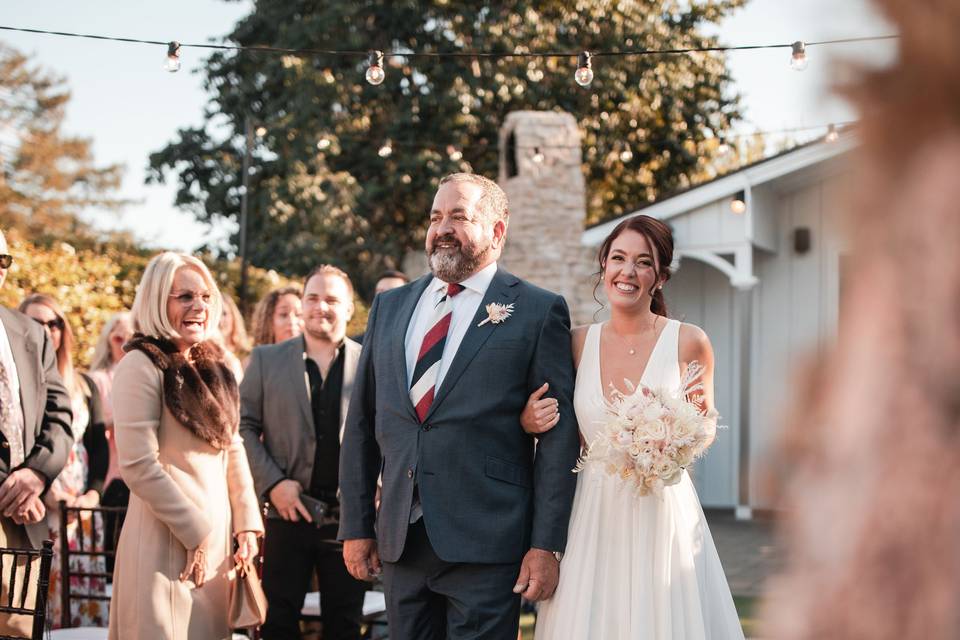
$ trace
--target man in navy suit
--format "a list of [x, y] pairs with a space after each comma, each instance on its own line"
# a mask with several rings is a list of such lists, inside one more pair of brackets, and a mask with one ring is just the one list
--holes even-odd
[[[535, 287], [497, 267], [509, 224], [507, 197], [494, 182], [476, 175], [454, 174], [441, 181], [431, 211], [425, 246], [433, 274], [377, 296], [372, 306], [343, 439], [340, 468], [341, 506], [340, 540], [344, 540], [344, 558], [351, 575], [364, 580], [383, 571], [391, 636], [396, 639], [516, 638], [521, 594], [531, 600], [548, 599], [556, 588], [575, 486], [574, 468], [579, 450], [577, 427], [572, 407], [573, 373], [567, 305], [561, 296]], [[536, 441], [522, 430], [519, 419], [527, 398], [546, 380], [559, 410], [559, 424]], [[383, 481], [379, 511], [375, 504], [379, 477]]]

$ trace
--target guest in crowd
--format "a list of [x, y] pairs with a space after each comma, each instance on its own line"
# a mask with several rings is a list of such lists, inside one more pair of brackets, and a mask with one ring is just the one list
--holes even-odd
[[244, 365], [249, 355], [250, 349], [249, 339], [242, 314], [233, 299], [228, 295], [221, 293], [223, 304], [223, 311], [219, 325], [219, 331], [227, 359], [236, 376], [238, 381], [242, 380]]
[[[19, 310], [44, 327], [49, 334], [56, 356], [58, 370], [70, 397], [73, 418], [71, 427], [73, 443], [64, 468], [51, 484], [44, 498], [50, 539], [54, 541], [54, 555], [50, 576], [50, 598], [48, 602], [48, 616], [54, 628], [59, 627], [62, 619], [60, 592], [62, 587], [59, 502], [64, 502], [68, 507], [93, 508], [99, 505], [108, 467], [109, 454], [100, 394], [92, 379], [75, 371], [72, 360], [74, 333], [64, 313], [54, 298], [43, 294], [31, 294], [20, 303]], [[103, 547], [103, 520], [90, 513], [86, 513], [67, 523], [67, 545], [72, 550]], [[78, 599], [72, 603], [69, 617], [71, 626], [106, 626], [108, 615], [102, 601]], [[104, 558], [72, 554], [70, 572], [89, 573], [104, 573], [106, 569]], [[74, 590], [97, 595], [105, 595], [106, 583], [103, 579], [74, 576], [71, 580]]]
[[[138, 289], [132, 311], [136, 336], [126, 345], [127, 354], [118, 365], [113, 388], [115, 431], [120, 470], [132, 493], [118, 547], [110, 619], [109, 638], [141, 638], [225, 640], [231, 635], [228, 623], [229, 573], [236, 562], [254, 558], [263, 526], [242, 440], [238, 434], [239, 396], [236, 381], [224, 359], [222, 349], [210, 339], [219, 323], [222, 302], [213, 277], [201, 261], [189, 255], [167, 252], [150, 260]], [[235, 537], [238, 551], [231, 554]]]
[[275, 344], [303, 334], [303, 329], [301, 298], [301, 289], [296, 286], [287, 286], [270, 291], [255, 307], [252, 318], [254, 346]]
[[[39, 548], [49, 534], [45, 520], [46, 510], [41, 497], [53, 479], [60, 475], [70, 453], [72, 442], [72, 415], [70, 398], [58, 372], [56, 352], [51, 336], [40, 325], [21, 313], [0, 306], [0, 450], [0, 547], [21, 548]], [[0, 615], [0, 635], [30, 636], [33, 622], [29, 616]], [[12, 567], [0, 567], [0, 602], [7, 602], [12, 576], [23, 588], [26, 566]], [[4, 235], [0, 231], [0, 287], [3, 283], [13, 260]], [[28, 592], [27, 603], [32, 606], [36, 594]], [[38, 565], [29, 568], [35, 576]]]
[[[109, 450], [109, 462], [100, 505], [107, 507], [126, 507], [129, 499], [129, 490], [120, 476], [113, 427], [112, 384], [116, 366], [124, 355], [123, 346], [133, 335], [132, 315], [126, 310], [113, 315], [103, 328], [96, 344], [91, 364], [90, 375], [96, 385], [100, 395]], [[105, 518], [104, 528], [105, 548], [114, 552], [117, 532], [123, 521], [123, 516]], [[113, 557], [106, 557], [107, 572], [112, 572], [114, 561]]]
[[324, 640], [359, 639], [365, 584], [349, 576], [343, 561], [342, 546], [336, 540], [339, 518], [338, 477], [340, 441], [361, 346], [345, 337], [346, 326], [354, 311], [352, 283], [346, 273], [335, 267], [321, 264], [305, 280], [303, 303], [306, 331], [300, 339], [254, 348], [241, 389], [241, 430], [259, 496], [268, 502], [264, 556], [264, 586], [269, 608], [262, 634], [271, 640], [300, 639], [299, 615], [313, 572], [319, 584]]
[[[386, 291], [401, 287], [409, 282], [409, 278], [402, 271], [392, 270], [387, 270], [380, 275], [375, 285], [374, 293], [374, 297], [377, 295]], [[362, 333], [352, 337], [352, 339], [360, 344], [363, 342], [364, 334]]]

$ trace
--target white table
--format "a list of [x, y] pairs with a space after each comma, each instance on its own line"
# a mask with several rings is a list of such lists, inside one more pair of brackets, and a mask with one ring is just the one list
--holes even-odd
[[[366, 591], [363, 606], [363, 616], [366, 617], [384, 613], [386, 609], [384, 593], [375, 591]], [[310, 592], [306, 594], [301, 612], [302, 615], [307, 616], [319, 617], [321, 613], [320, 600], [320, 596], [319, 592]]]

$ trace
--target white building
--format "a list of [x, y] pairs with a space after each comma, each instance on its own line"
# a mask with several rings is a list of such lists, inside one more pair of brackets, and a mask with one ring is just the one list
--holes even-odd
[[[664, 289], [671, 316], [700, 326], [709, 334], [716, 354], [716, 403], [727, 429], [720, 432], [708, 455], [694, 469], [695, 483], [704, 507], [735, 507], [739, 516], [748, 518], [753, 511], [777, 508], [764, 478], [770, 451], [780, 433], [784, 403], [789, 398], [791, 375], [805, 359], [816, 355], [834, 336], [838, 321], [843, 248], [838, 227], [838, 207], [844, 206], [843, 186], [849, 174], [843, 159], [854, 143], [848, 136], [834, 142], [818, 141], [781, 154], [636, 210], [670, 223], [675, 235], [675, 275]], [[623, 217], [583, 231], [581, 244], [595, 249]], [[742, 200], [743, 207], [732, 206], [734, 200]]]

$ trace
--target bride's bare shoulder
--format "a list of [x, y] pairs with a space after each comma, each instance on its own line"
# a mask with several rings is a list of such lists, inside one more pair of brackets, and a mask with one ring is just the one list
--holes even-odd
[[583, 348], [590, 325], [581, 325], [583, 326], [574, 327], [571, 332], [572, 349], [574, 362], [575, 366], [579, 366]]
[[708, 359], [712, 360], [712, 347], [709, 338], [704, 330], [696, 325], [688, 323], [681, 323], [679, 334], [679, 345], [680, 357], [682, 361], [687, 362], [698, 360], [702, 362]]

